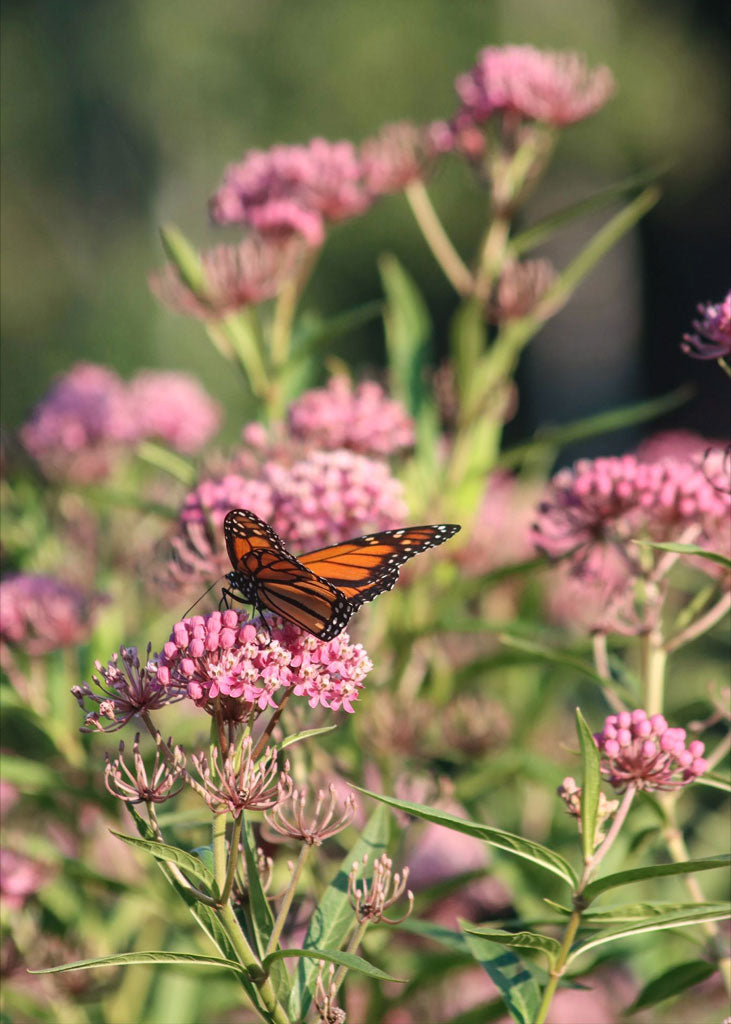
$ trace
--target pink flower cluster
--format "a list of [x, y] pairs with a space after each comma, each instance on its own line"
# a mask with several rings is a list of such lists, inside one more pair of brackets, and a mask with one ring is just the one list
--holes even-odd
[[468, 72], [458, 77], [456, 87], [462, 103], [462, 111], [479, 124], [498, 111], [559, 126], [571, 124], [592, 115], [605, 104], [614, 91], [614, 80], [608, 68], [603, 66], [590, 70], [578, 54], [567, 52], [542, 52], [530, 46], [487, 47], [479, 53], [476, 65]]
[[398, 122], [382, 126], [378, 136], [363, 141], [360, 148], [361, 167], [365, 186], [370, 195], [375, 197], [400, 191], [412, 181], [422, 178], [429, 164], [438, 153], [438, 148], [431, 143], [431, 131], [420, 127], [411, 122]]
[[194, 290], [181, 276], [177, 268], [172, 263], [149, 276], [149, 288], [159, 300], [176, 312], [206, 320], [215, 320], [247, 305], [260, 303], [277, 295], [285, 283], [296, 273], [303, 254], [303, 244], [295, 238], [249, 235], [237, 245], [221, 245], [203, 252], [200, 257], [205, 285], [200, 291]]
[[354, 145], [346, 141], [332, 143], [322, 138], [315, 138], [305, 145], [276, 145], [267, 151], [250, 150], [241, 162], [228, 166], [222, 184], [211, 201], [211, 215], [218, 224], [247, 224], [262, 233], [300, 234], [310, 246], [319, 246], [324, 240], [326, 223], [340, 221], [363, 213], [371, 203], [362, 181], [362, 169]]
[[[606, 543], [622, 548], [627, 540], [646, 537], [661, 541], [676, 541], [687, 528], [698, 526], [694, 542], [702, 543], [704, 537], [718, 537], [720, 525], [726, 521], [731, 507], [731, 495], [710, 479], [700, 459], [667, 457], [653, 462], [640, 462], [635, 454], [578, 461], [573, 467], [560, 470], [553, 478], [547, 500], [541, 504], [533, 532], [535, 546], [553, 558], [571, 554], [574, 568], [593, 574], [601, 572], [595, 561]], [[633, 555], [625, 550], [628, 560]]]
[[345, 448], [368, 455], [387, 456], [412, 446], [414, 442], [414, 430], [413, 421], [402, 404], [388, 397], [376, 381], [363, 381], [354, 388], [350, 379], [342, 374], [331, 378], [326, 387], [309, 390], [293, 403], [289, 412], [289, 427], [294, 436], [313, 446], [328, 449]]
[[704, 744], [697, 740], [691, 741], [686, 748], [686, 731], [681, 728], [670, 728], [663, 715], [657, 714], [650, 717], [641, 709], [606, 717], [603, 731], [595, 734], [594, 739], [602, 755], [602, 774], [617, 791], [621, 792], [631, 785], [648, 791], [677, 789], [695, 780], [709, 768], [703, 757]]
[[221, 410], [194, 378], [184, 373], [143, 371], [128, 384], [109, 368], [81, 362], [59, 379], [37, 406], [30, 419], [21, 429], [21, 441], [49, 477], [84, 483], [102, 479], [110, 472], [123, 452], [145, 437], [160, 438], [178, 450], [189, 453], [199, 449], [219, 428]]
[[684, 335], [683, 351], [689, 355], [702, 360], [722, 358], [731, 355], [731, 290], [722, 302], [716, 304], [708, 303], [699, 305], [698, 310], [701, 315], [701, 319], [694, 321], [693, 326], [697, 333]]
[[50, 576], [19, 574], [7, 577], [0, 582], [0, 641], [24, 648], [32, 656], [42, 655], [59, 648], [74, 646], [85, 641], [91, 632], [93, 611], [103, 600], [100, 595], [91, 594], [74, 585]]
[[186, 687], [188, 696], [200, 707], [219, 696], [240, 699], [263, 710], [278, 706], [274, 696], [289, 688], [296, 696], [305, 696], [311, 708], [320, 705], [330, 710], [343, 708], [350, 713], [372, 663], [360, 644], [353, 645], [345, 632], [327, 643], [273, 616], [267, 616], [268, 632], [259, 619], [251, 619], [245, 611], [230, 610], [187, 618], [174, 626], [170, 639], [163, 649], [158, 675], [162, 683]]

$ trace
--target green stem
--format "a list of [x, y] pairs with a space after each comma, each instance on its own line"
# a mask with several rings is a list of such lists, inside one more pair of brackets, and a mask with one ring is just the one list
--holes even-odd
[[267, 944], [264, 956], [267, 956], [276, 949], [282, 931], [304, 867], [312, 846], [305, 843], [301, 849], [291, 878], [278, 913], [273, 929]]
[[661, 634], [658, 629], [652, 629], [642, 637], [642, 657], [643, 679], [645, 687], [645, 709], [649, 717], [653, 715], [662, 713], [664, 700], [664, 692], [665, 670], [667, 659], [667, 652], [664, 647]]
[[270, 978], [264, 971], [245, 938], [230, 903], [227, 902], [221, 909], [220, 913], [222, 922], [235, 949], [239, 960], [249, 973], [250, 979], [257, 988], [273, 1024], [291, 1024], [290, 1020], [284, 1009], [279, 1002]]
[[719, 357], [717, 361], [719, 366], [727, 375], [727, 376], [731, 377], [731, 368], [728, 364], [723, 357]]
[[404, 193], [421, 232], [434, 257], [450, 283], [458, 294], [465, 296], [471, 294], [474, 283], [471, 273], [454, 246], [434, 208], [428, 193], [422, 181], [414, 180], [406, 186]]
[[622, 801], [615, 815], [610, 828], [602, 844], [591, 857], [586, 860], [583, 874], [573, 898], [581, 897], [585, 888], [594, 872], [611, 848], [625, 821], [637, 790], [634, 785], [629, 785], [623, 796]]
[[486, 302], [505, 265], [508, 251], [508, 244], [510, 229], [510, 221], [505, 214], [496, 213], [491, 222], [482, 247], [474, 293], [478, 300], [482, 303]]
[[243, 810], [234, 821], [229, 847], [229, 854], [227, 871], [223, 890], [221, 894], [221, 903], [227, 903], [232, 889], [239, 857], [239, 845], [243, 823], [244, 815]]
[[576, 908], [572, 913], [567, 926], [559, 953], [555, 963], [550, 972], [549, 981], [544, 991], [540, 1006], [534, 1024], [544, 1024], [560, 979], [564, 971], [566, 962], [581, 921], [582, 909]]
[[[605, 633], [595, 633], [592, 639], [594, 660], [595, 667], [598, 674], [609, 683], [612, 682], [607, 645], [607, 637]], [[613, 691], [610, 686], [601, 688], [605, 698], [611, 708], [618, 714], [626, 709], [624, 703]]]
[[[346, 950], [347, 954], [355, 954], [363, 938], [369, 923], [367, 918], [359, 923], [353, 934]], [[346, 967], [340, 966], [334, 976], [333, 983], [337, 992], [347, 971]]]
[[237, 313], [231, 314], [220, 321], [220, 327], [235, 353], [238, 360], [245, 372], [253, 394], [258, 398], [265, 398], [269, 388], [269, 377], [261, 350], [256, 312], [252, 307]]
[[213, 814], [212, 829], [212, 844], [214, 867], [214, 875], [220, 891], [224, 888], [227, 870], [226, 830], [228, 814]]
[[670, 653], [705, 633], [724, 617], [731, 608], [731, 592], [725, 592], [717, 603], [692, 623], [669, 639], [665, 644], [665, 652]]
[[292, 694], [291, 688], [286, 691], [257, 744], [251, 757], [255, 761], [260, 757], [266, 746], [273, 730], [280, 718], [282, 713]]

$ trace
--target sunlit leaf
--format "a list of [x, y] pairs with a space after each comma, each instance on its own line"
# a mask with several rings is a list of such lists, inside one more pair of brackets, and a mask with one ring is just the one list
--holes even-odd
[[516, 1024], [534, 1024], [540, 1003], [540, 990], [530, 968], [511, 950], [478, 935], [465, 933], [467, 944], [475, 959], [483, 967], [500, 991], [506, 1007]]
[[548, 958], [550, 968], [553, 966], [562, 946], [559, 941], [551, 937], [528, 931], [511, 932], [503, 929], [498, 929], [469, 925], [465, 922], [460, 922], [463, 932], [468, 936], [473, 935], [482, 937], [492, 942], [512, 948], [524, 949], [542, 953]]
[[29, 972], [33, 974], [53, 974], [71, 971], [114, 966], [156, 964], [180, 964], [221, 968], [234, 971], [239, 974], [244, 972], [242, 965], [237, 962], [223, 958], [203, 956], [199, 954], [178, 953], [167, 951], [140, 951], [83, 960]]
[[110, 829], [112, 834], [127, 844], [150, 854], [157, 859], [174, 864], [188, 875], [192, 876], [203, 882], [210, 894], [217, 894], [217, 889], [214, 877], [202, 861], [188, 852], [173, 846], [153, 840], [141, 839], [128, 836]]
[[294, 744], [303, 740], [311, 738], [315, 736], [324, 734], [333, 730], [338, 727], [335, 724], [321, 727], [303, 730], [286, 737], [283, 741], [276, 745], [276, 749], [281, 751]]
[[297, 958], [315, 961], [324, 961], [347, 967], [349, 969], [356, 970], [365, 975], [380, 980], [396, 982], [403, 980], [394, 977], [382, 971], [360, 956], [338, 950], [322, 949], [280, 949], [268, 955], [263, 962], [263, 966], [267, 969], [278, 960], [290, 958]]
[[617, 887], [650, 878], [699, 872], [725, 866], [731, 865], [731, 855], [723, 854], [706, 858], [697, 859], [684, 862], [655, 865], [649, 865], [616, 873], [602, 877], [589, 884], [584, 891], [584, 899], [590, 904], [599, 894]]
[[576, 707], [576, 722], [582, 757], [581, 830], [582, 846], [585, 862], [592, 857], [594, 850], [599, 804], [601, 775], [600, 770], [601, 756], [590, 730], [580, 710]]
[[653, 548], [669, 552], [683, 555], [701, 557], [720, 565], [725, 568], [731, 568], [731, 560], [725, 555], [702, 548], [696, 545], [671, 542], [654, 542], [642, 540], [635, 540], [634, 543]]

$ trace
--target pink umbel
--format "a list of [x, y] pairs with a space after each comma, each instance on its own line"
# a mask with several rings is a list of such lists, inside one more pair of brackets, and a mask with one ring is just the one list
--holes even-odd
[[79, 363], [59, 379], [36, 407], [29, 421], [21, 428], [20, 435], [23, 445], [49, 477], [83, 483], [104, 479], [115, 466], [122, 451], [139, 437], [139, 427], [127, 386], [117, 374], [105, 367], [87, 363]]
[[51, 576], [28, 574], [17, 574], [0, 581], [0, 642], [18, 647], [35, 656], [46, 654], [54, 650], [78, 645], [88, 639], [92, 628], [94, 610], [103, 599], [100, 595], [91, 594], [75, 585]]
[[375, 197], [403, 190], [410, 182], [423, 177], [432, 159], [438, 152], [438, 147], [431, 144], [431, 131], [406, 121], [384, 125], [378, 135], [363, 142], [360, 148], [360, 155], [365, 186], [370, 194]]
[[698, 308], [701, 318], [693, 322], [696, 334], [684, 334], [683, 351], [690, 356], [703, 360], [723, 358], [731, 355], [731, 290], [720, 303], [700, 303]]
[[130, 386], [131, 399], [138, 419], [140, 431], [143, 436], [162, 440], [179, 452], [189, 455], [198, 452], [218, 430], [222, 417], [222, 409], [192, 375], [178, 371], [159, 371], [147, 370], [139, 373], [132, 379]]
[[294, 402], [289, 411], [289, 426], [292, 434], [307, 444], [324, 449], [346, 448], [366, 455], [388, 456], [412, 446], [414, 442], [414, 424], [402, 403], [388, 397], [381, 386], [376, 381], [363, 381], [354, 386], [349, 377], [337, 375], [331, 378], [326, 387], [309, 390]]
[[210, 204], [212, 219], [219, 224], [248, 224], [262, 233], [298, 234], [311, 246], [319, 246], [324, 241], [326, 224], [343, 220], [363, 213], [371, 203], [363, 184], [361, 164], [353, 144], [347, 141], [330, 142], [322, 138], [315, 138], [305, 145], [277, 145], [268, 150], [249, 150], [239, 163], [230, 165], [226, 170], [223, 182]]
[[211, 748], [210, 754], [203, 753], [193, 754], [191, 759], [198, 777], [186, 772], [187, 783], [201, 795], [214, 814], [231, 814], [236, 818], [245, 810], [261, 811], [270, 809], [287, 799], [292, 790], [292, 780], [289, 774], [289, 762], [279, 769], [276, 748], [267, 748], [258, 759], [254, 756], [252, 736], [245, 736], [239, 750], [233, 744], [225, 755], [216, 747]]
[[649, 717], [643, 709], [637, 709], [606, 717], [603, 731], [595, 734], [594, 739], [602, 755], [601, 772], [616, 791], [622, 792], [630, 785], [646, 791], [679, 789], [696, 779], [708, 769], [708, 764], [703, 757], [704, 743], [693, 739], [686, 747], [686, 731], [681, 728], [671, 728], [660, 713]]
[[373, 666], [361, 645], [352, 645], [346, 632], [327, 643], [273, 616], [267, 616], [267, 629], [260, 619], [251, 619], [245, 611], [228, 610], [185, 619], [174, 626], [170, 639], [163, 648], [159, 678], [174, 687], [184, 687], [189, 697], [200, 707], [206, 707], [219, 696], [243, 702], [252, 711], [259, 713], [269, 707], [276, 707], [286, 691], [306, 698], [310, 706], [352, 712], [365, 677]]
[[194, 289], [182, 277], [176, 266], [169, 264], [150, 275], [148, 283], [153, 294], [163, 303], [178, 313], [206, 320], [217, 320], [246, 306], [261, 303], [276, 296], [286, 282], [297, 273], [303, 253], [303, 246], [296, 239], [264, 236], [252, 234], [236, 245], [221, 245], [201, 253], [200, 258], [204, 281], [200, 289]]
[[479, 123], [484, 122], [496, 112], [512, 113], [521, 117], [560, 126], [571, 124], [594, 114], [605, 104], [614, 91], [614, 81], [610, 70], [603, 66], [590, 70], [581, 55], [569, 52], [548, 52], [524, 45], [510, 45], [502, 47], [489, 47], [481, 51], [474, 68], [457, 78], [456, 87], [465, 113]]

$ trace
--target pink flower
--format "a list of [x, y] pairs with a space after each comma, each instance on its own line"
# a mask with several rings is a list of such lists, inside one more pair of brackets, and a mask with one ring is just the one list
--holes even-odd
[[636, 456], [640, 462], [655, 462], [668, 457], [673, 457], [677, 459], [687, 459], [695, 457], [702, 457], [712, 443], [700, 435], [688, 430], [676, 429], [657, 432], [641, 442], [636, 451]]
[[328, 449], [345, 448], [368, 455], [386, 456], [412, 446], [414, 442], [413, 422], [401, 403], [389, 398], [379, 384], [374, 381], [363, 381], [354, 388], [350, 378], [341, 375], [332, 377], [326, 387], [310, 390], [293, 403], [289, 412], [289, 428], [294, 435], [312, 446]]
[[429, 162], [438, 150], [430, 145], [431, 133], [410, 122], [399, 122], [383, 126], [377, 136], [366, 140], [361, 144], [360, 155], [365, 186], [373, 197], [401, 191], [409, 182], [423, 177]]
[[506, 264], [496, 288], [494, 297], [488, 307], [488, 315], [491, 320], [497, 323], [526, 316], [532, 313], [541, 300], [555, 282], [557, 275], [550, 261], [543, 259], [534, 259], [519, 263], [515, 262]]
[[174, 264], [168, 264], [161, 270], [150, 275], [149, 280], [150, 289], [159, 300], [176, 312], [206, 320], [215, 320], [245, 306], [260, 303], [277, 295], [285, 282], [295, 274], [303, 252], [303, 246], [295, 240], [250, 235], [237, 245], [221, 245], [203, 252], [200, 258], [206, 286], [197, 292], [184, 281]]
[[179, 371], [159, 371], [147, 370], [137, 374], [130, 383], [131, 398], [135, 408], [142, 436], [160, 438], [178, 451], [189, 455], [199, 451], [216, 432], [221, 422], [222, 409], [208, 394], [193, 376]]
[[686, 731], [681, 728], [670, 728], [662, 715], [657, 714], [650, 717], [641, 709], [608, 716], [605, 720], [603, 731], [595, 734], [595, 741], [602, 755], [602, 774], [618, 792], [622, 792], [630, 785], [649, 791], [678, 789], [695, 780], [709, 768], [703, 756], [704, 744], [697, 740], [691, 741], [686, 748]]
[[230, 609], [222, 613], [217, 611], [205, 616], [194, 616], [176, 624], [163, 650], [161, 670], [171, 685], [185, 688], [189, 697], [202, 708], [218, 697], [229, 698], [246, 706], [241, 712], [245, 717], [255, 708], [259, 713], [269, 707], [276, 707], [282, 691], [290, 689], [298, 696], [305, 696], [312, 708], [320, 705], [331, 710], [342, 708], [349, 712], [372, 665], [362, 647], [351, 644], [346, 632], [326, 643], [275, 616], [267, 615], [267, 632], [259, 619], [251, 619], [246, 612]]
[[57, 381], [35, 409], [30, 419], [21, 429], [21, 441], [49, 477], [84, 483], [102, 479], [107, 476], [118, 460], [120, 453], [137, 439], [139, 432], [135, 411], [125, 384], [114, 372], [104, 367], [80, 362]]
[[593, 114], [603, 106], [614, 91], [614, 81], [610, 70], [603, 66], [590, 71], [582, 57], [571, 52], [542, 52], [532, 46], [488, 47], [480, 52], [476, 64], [469, 72], [458, 77], [456, 86], [464, 111], [480, 124], [498, 110], [558, 126], [574, 123]]
[[267, 151], [253, 150], [246, 153], [242, 161], [227, 168], [222, 185], [211, 201], [211, 215], [218, 224], [246, 223], [263, 233], [300, 234], [310, 246], [319, 246], [324, 240], [326, 223], [340, 221], [363, 213], [371, 203], [362, 183], [362, 169], [353, 145], [346, 141], [332, 143], [316, 137], [306, 145], [277, 145]]
[[731, 290], [722, 302], [715, 304], [710, 303], [699, 304], [698, 309], [702, 319], [692, 322], [697, 334], [684, 334], [684, 343], [681, 347], [686, 354], [702, 360], [722, 358], [731, 355]]
[[8, 848], [3, 848], [0, 852], [0, 899], [5, 907], [15, 910], [22, 908], [28, 897], [36, 893], [49, 876], [49, 869], [37, 862]]
[[100, 594], [91, 594], [74, 585], [50, 576], [19, 574], [7, 577], [0, 584], [0, 638], [3, 642], [24, 648], [32, 656], [44, 655], [59, 648], [70, 647], [84, 642], [90, 635], [94, 610], [104, 599]]
[[527, 486], [508, 473], [499, 471], [492, 474], [487, 481], [483, 498], [466, 544], [453, 555], [467, 575], [480, 575], [500, 567], [524, 560], [534, 556], [531, 529], [534, 516], [537, 493], [535, 487]]

